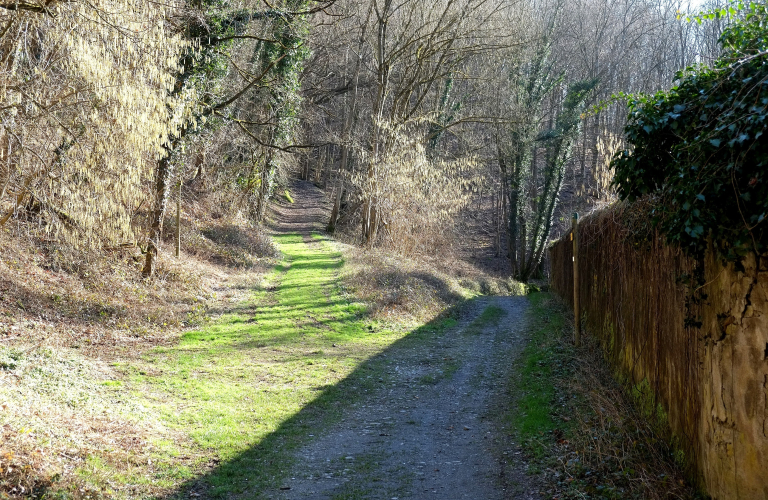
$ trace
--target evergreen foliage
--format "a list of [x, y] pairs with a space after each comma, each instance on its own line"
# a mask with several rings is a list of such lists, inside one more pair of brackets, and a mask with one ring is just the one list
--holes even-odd
[[764, 136], [768, 122], [768, 13], [765, 3], [747, 5], [736, 5], [698, 17], [697, 21], [726, 17], [732, 18], [720, 38], [722, 53], [711, 67], [693, 66], [678, 74], [679, 84], [667, 92], [634, 96], [629, 100], [629, 119], [625, 131], [632, 148], [618, 153], [612, 162], [616, 172], [614, 182], [622, 199], [632, 200], [652, 193], [660, 198], [652, 218], [669, 240], [698, 255], [705, 250], [710, 236], [724, 259], [737, 260], [750, 251], [761, 253], [768, 250], [768, 232], [765, 221], [768, 210], [768, 138]]

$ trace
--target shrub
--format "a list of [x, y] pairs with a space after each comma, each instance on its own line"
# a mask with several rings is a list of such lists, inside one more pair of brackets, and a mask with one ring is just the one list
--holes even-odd
[[612, 163], [615, 170], [614, 183], [622, 199], [633, 200], [643, 195], [656, 194], [659, 202], [652, 211], [653, 220], [669, 240], [698, 255], [705, 250], [710, 236], [723, 259], [736, 260], [750, 251], [762, 253], [768, 250], [768, 230], [764, 227], [768, 210], [768, 137], [763, 137], [768, 122], [768, 37], [766, 5], [753, 3], [748, 6], [740, 4], [699, 16], [696, 21], [726, 16], [731, 20], [721, 36], [722, 54], [710, 67], [695, 66], [677, 74], [679, 84], [669, 91], [630, 97], [626, 135], [632, 148], [618, 153]]

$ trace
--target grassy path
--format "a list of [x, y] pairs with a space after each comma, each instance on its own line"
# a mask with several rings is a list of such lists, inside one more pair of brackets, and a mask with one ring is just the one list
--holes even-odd
[[[309, 238], [298, 235], [281, 235], [276, 237], [285, 258], [248, 303], [240, 304], [209, 327], [185, 334], [178, 345], [154, 350], [134, 372], [134, 383], [150, 392], [168, 427], [190, 435], [199, 454], [198, 463], [216, 457], [210, 464], [218, 464], [199, 482], [191, 479], [191, 472], [159, 457], [158, 474], [153, 480], [172, 484], [185, 476], [191, 480], [181, 497], [196, 489], [200, 495], [215, 497], [225, 493], [254, 493], [277, 481], [290, 465], [287, 452], [311, 437], [312, 429], [338, 417], [340, 402], [352, 399], [349, 388], [362, 393], [373, 372], [377, 371], [376, 363], [369, 363], [354, 377], [349, 376], [365, 362], [405, 335], [401, 332], [379, 331], [366, 319], [364, 305], [348, 301], [336, 285], [338, 270], [343, 265], [342, 256], [320, 237]], [[166, 456], [190, 453], [181, 445], [171, 441], [161, 444]]]

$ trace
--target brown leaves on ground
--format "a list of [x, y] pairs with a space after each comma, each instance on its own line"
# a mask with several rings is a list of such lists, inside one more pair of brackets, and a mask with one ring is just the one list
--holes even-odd
[[[274, 260], [276, 251], [269, 238], [238, 215], [215, 210], [210, 199], [192, 197], [183, 216], [182, 259], [173, 257], [173, 226], [169, 223], [157, 274], [147, 281], [140, 276], [142, 256], [136, 247], [110, 249], [100, 252], [82, 252], [52, 240], [31, 221], [17, 220], [0, 234], [0, 345], [0, 498], [38, 498], [63, 489], [73, 499], [162, 493], [162, 486], [136, 486], [144, 489], [132, 493], [114, 476], [149, 477], [169, 464], [157, 464], [155, 444], [163, 439], [186, 440], [160, 425], [152, 410], [140, 406], [127, 397], [121, 385], [131, 359], [156, 346], [174, 342], [184, 328], [200, 324], [232, 302], [242, 301]], [[187, 457], [174, 460], [194, 467]]]

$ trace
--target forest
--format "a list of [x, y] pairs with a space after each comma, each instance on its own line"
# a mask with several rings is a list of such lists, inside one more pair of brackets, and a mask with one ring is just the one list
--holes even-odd
[[[696, 487], [652, 427], [624, 427], [633, 405], [596, 365], [595, 351], [574, 351], [556, 339], [570, 328], [563, 305], [547, 293], [549, 245], [570, 231], [572, 213], [587, 214], [622, 202], [654, 207], [646, 217], [673, 244], [699, 258], [713, 240], [724, 262], [765, 253], [768, 198], [764, 193], [766, 93], [766, 6], [760, 3], [669, 0], [7, 0], [0, 4], [0, 414], [0, 498], [259, 498], [289, 490], [291, 454], [313, 440], [296, 437], [331, 425], [348, 392], [367, 394], [370, 377], [389, 384], [391, 357], [416, 370], [435, 362], [441, 367], [420, 377], [419, 387], [439, 388], [464, 366], [483, 371], [470, 360], [507, 354], [524, 366], [559, 366], [540, 376], [515, 367], [479, 376], [503, 378], [518, 390], [482, 389], [468, 407], [503, 398], [516, 413], [499, 425], [531, 463], [509, 467], [510, 482], [525, 468], [545, 471], [538, 493], [549, 498], [622, 497], [662, 498], [667, 486], [680, 498], [693, 498]], [[605, 464], [588, 440], [583, 451], [563, 428], [600, 419], [606, 446], [624, 450], [615, 426], [660, 446]], [[573, 413], [610, 409], [614, 424], [596, 416], [573, 419], [555, 408], [542, 418], [524, 405], [554, 407], [575, 373], [583, 375]], [[332, 489], [317, 498], [385, 498], [404, 496], [399, 482], [385, 479], [381, 491]], [[498, 350], [479, 343], [480, 332], [506, 339]], [[455, 342], [456, 351], [442, 356], [433, 334]], [[501, 325], [531, 332], [536, 343], [509, 333]], [[443, 428], [471, 430], [482, 424], [445, 423]], [[282, 498], [314, 498], [302, 486], [292, 486], [297, 493]], [[426, 361], [407, 358], [408, 349], [425, 353]], [[396, 400], [427, 398], [401, 392]], [[583, 453], [577, 467], [568, 453]], [[433, 483], [450, 487], [450, 475]]]
[[257, 225], [263, 220], [266, 205], [295, 172], [322, 185], [334, 203], [327, 230], [342, 229], [351, 242], [406, 253], [432, 253], [448, 249], [461, 237], [458, 220], [478, 206], [496, 254], [510, 257], [511, 274], [524, 282], [537, 274], [548, 239], [562, 231], [562, 215], [607, 203], [612, 199], [610, 159], [624, 144], [625, 100], [614, 96], [669, 88], [678, 70], [714, 59], [723, 22], [695, 23], [682, 18], [680, 2], [514, 2], [497, 0], [338, 2], [107, 2], [86, 5], [78, 2], [12, 3], [3, 7], [2, 225], [13, 231], [31, 232], [50, 245], [74, 246], [86, 250], [134, 246], [144, 255], [143, 277], [154, 273], [165, 218], [172, 216], [173, 202], [188, 184], [219, 197], [222, 212], [238, 212]]

